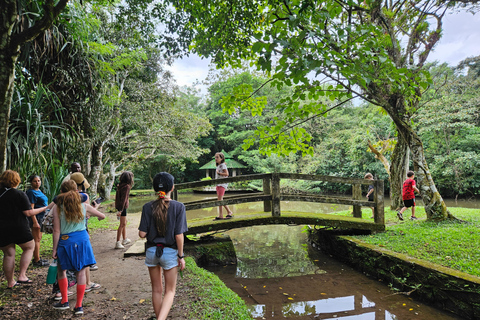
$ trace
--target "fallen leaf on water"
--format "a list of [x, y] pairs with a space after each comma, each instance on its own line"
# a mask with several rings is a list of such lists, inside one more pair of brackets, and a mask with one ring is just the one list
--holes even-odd
[[288, 296], [288, 294], [286, 293], [284, 293], [282, 294]]
[[293, 300], [293, 298], [292, 297], [288, 297], [288, 300]]
[[145, 302], [145, 299], [141, 299], [140, 298], [139, 303], [141, 303]]
[[413, 311], [412, 307], [411, 309], [410, 307], [409, 311]]
[[326, 295], [326, 293], [321, 293], [321, 295]]
[[282, 287], [279, 287], [280, 290], [282, 290]]
[[114, 297], [113, 296], [110, 300], [112, 301], [116, 301], [117, 299]]
[[404, 304], [403, 302], [403, 306], [406, 306], [405, 302]]

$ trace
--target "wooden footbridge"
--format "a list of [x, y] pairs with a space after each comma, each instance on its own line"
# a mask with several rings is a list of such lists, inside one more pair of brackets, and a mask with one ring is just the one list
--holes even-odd
[[[195, 234], [213, 231], [258, 225], [279, 224], [313, 225], [349, 229], [380, 231], [385, 231], [384, 216], [384, 189], [383, 180], [371, 180], [347, 178], [328, 176], [281, 173], [272, 173], [270, 174], [260, 174], [246, 175], [214, 180], [210, 180], [186, 183], [176, 184], [173, 196], [174, 200], [178, 198], [177, 194], [179, 190], [189, 189], [224, 183], [258, 180], [262, 180], [263, 192], [253, 193], [231, 196], [227, 196], [221, 201], [211, 199], [184, 203], [187, 210], [191, 210], [250, 202], [263, 202], [263, 212], [249, 214], [241, 216], [236, 215], [234, 219], [212, 221], [212, 218], [192, 220], [188, 221], [189, 229], [188, 234]], [[289, 194], [281, 192], [280, 184], [282, 179], [308, 180], [352, 185], [352, 198], [328, 196], [307, 193], [303, 194]], [[340, 204], [353, 206], [353, 217], [348, 217], [335, 215], [285, 212], [281, 212], [281, 201], [296, 201]], [[374, 202], [369, 202], [362, 196], [361, 185], [374, 185]], [[361, 207], [374, 207], [374, 221], [362, 219]]]
[[[384, 185], [383, 180], [369, 180], [328, 176], [282, 173], [272, 173], [270, 174], [261, 174], [245, 175], [220, 179], [176, 184], [172, 197], [178, 200], [178, 191], [225, 183], [259, 180], [262, 180], [263, 192], [251, 193], [224, 197], [222, 201], [209, 199], [189, 202], [184, 202], [187, 211], [191, 210], [252, 202], [263, 202], [263, 212], [254, 212], [236, 216], [232, 219], [212, 221], [212, 217], [188, 220], [188, 230], [185, 234], [196, 234], [259, 225], [279, 224], [298, 225], [309, 225], [344, 229], [365, 230], [375, 232], [381, 232], [385, 230], [384, 208]], [[319, 195], [310, 193], [294, 194], [282, 193], [280, 186], [281, 179], [307, 180], [352, 185], [352, 198]], [[353, 206], [353, 216], [342, 216], [330, 214], [323, 214], [295, 212], [281, 212], [281, 201], [293, 201], [327, 203], [349, 205]], [[361, 185], [374, 185], [374, 202], [368, 202], [361, 192]], [[374, 221], [362, 219], [361, 207], [374, 207]], [[134, 255], [144, 252], [144, 244], [140, 242], [129, 249], [124, 255]]]

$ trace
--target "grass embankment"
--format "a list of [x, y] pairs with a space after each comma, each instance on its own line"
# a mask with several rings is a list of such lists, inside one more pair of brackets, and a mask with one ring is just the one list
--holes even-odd
[[[357, 236], [357, 238], [367, 243], [383, 247], [392, 251], [437, 264], [480, 277], [480, 251], [478, 247], [480, 240], [480, 214], [478, 209], [456, 208], [448, 208], [455, 217], [464, 221], [427, 222], [424, 207], [416, 207], [416, 215], [419, 220], [415, 221], [410, 220], [411, 212], [409, 208], [404, 214], [405, 221], [399, 221], [396, 215], [396, 211], [385, 209], [386, 232], [365, 236]], [[368, 218], [371, 214], [370, 210], [363, 209], [363, 218]], [[343, 216], [349, 213], [343, 212]]]
[[187, 283], [190, 290], [189, 295], [192, 297], [189, 310], [188, 319], [214, 319], [223, 320], [252, 319], [251, 314], [243, 300], [235, 293], [228, 288], [216, 275], [197, 266], [193, 258], [188, 257], [186, 260], [186, 269], [189, 272], [184, 272], [182, 281]]

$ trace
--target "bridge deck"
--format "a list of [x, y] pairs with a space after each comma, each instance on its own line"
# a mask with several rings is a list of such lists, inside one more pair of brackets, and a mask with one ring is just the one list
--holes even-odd
[[189, 220], [188, 225], [189, 230], [185, 234], [196, 234], [214, 231], [226, 230], [259, 225], [286, 224], [291, 225], [313, 225], [331, 227], [346, 229], [358, 229], [378, 232], [385, 231], [385, 225], [376, 224], [372, 221], [354, 217], [329, 214], [308, 213], [298, 212], [288, 212], [284, 211], [281, 216], [276, 217], [267, 212], [259, 212], [240, 215], [236, 215], [231, 219], [213, 221], [211, 217], [199, 219]]
[[[282, 212], [282, 216], [276, 217], [272, 216], [271, 213], [258, 212], [239, 215], [235, 215], [232, 219], [219, 220], [213, 221], [212, 217], [198, 219], [188, 220], [188, 230], [185, 235], [228, 230], [238, 228], [260, 225], [285, 224], [290, 225], [313, 225], [331, 227], [346, 229], [355, 229], [368, 230], [374, 232], [380, 232], [385, 231], [385, 225], [381, 224], [376, 224], [372, 221], [354, 217], [329, 214], [308, 213], [298, 212]], [[145, 249], [144, 244], [145, 241], [140, 239], [124, 253], [124, 257], [144, 254]]]

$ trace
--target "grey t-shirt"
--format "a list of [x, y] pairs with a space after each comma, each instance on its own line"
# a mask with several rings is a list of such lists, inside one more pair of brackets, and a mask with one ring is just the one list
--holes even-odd
[[182, 234], [188, 230], [186, 216], [185, 206], [181, 203], [174, 200], [170, 200], [170, 204], [167, 213], [167, 219], [166, 234], [164, 237], [158, 236], [155, 221], [152, 210], [154, 201], [148, 202], [143, 206], [140, 224], [138, 230], [148, 233], [146, 237], [148, 242], [157, 244], [160, 243], [168, 247], [177, 248], [176, 245], [175, 235]]

